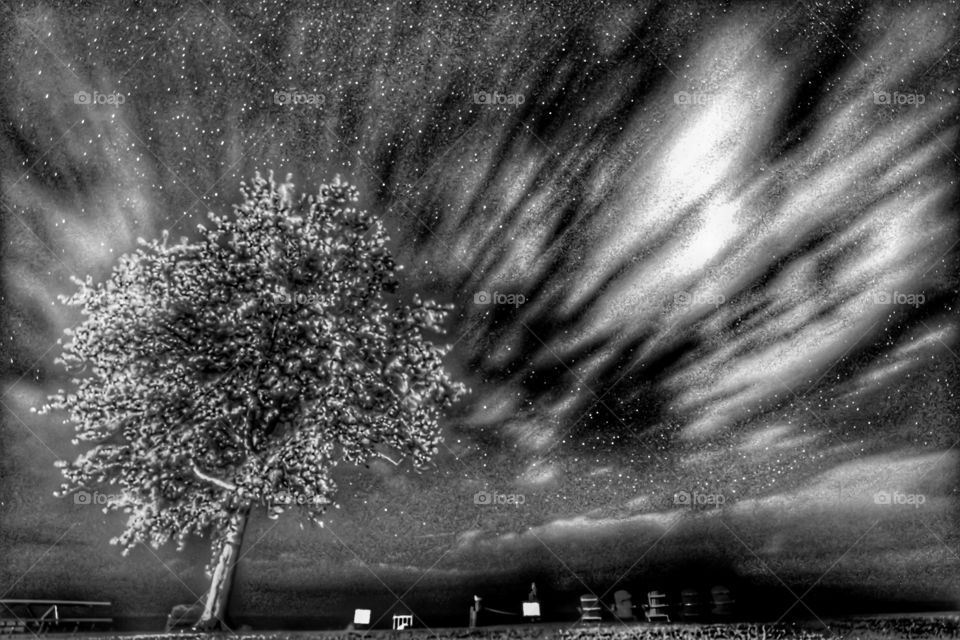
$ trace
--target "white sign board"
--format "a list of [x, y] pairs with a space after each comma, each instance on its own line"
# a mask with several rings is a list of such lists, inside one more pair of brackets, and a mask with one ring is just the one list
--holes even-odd
[[356, 609], [353, 622], [356, 624], [369, 624], [371, 616], [371, 610], [363, 609]]
[[540, 604], [537, 602], [522, 602], [523, 610], [523, 617], [540, 617]]

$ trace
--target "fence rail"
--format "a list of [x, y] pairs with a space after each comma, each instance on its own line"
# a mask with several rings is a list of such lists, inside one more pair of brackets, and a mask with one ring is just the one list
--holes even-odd
[[0, 599], [0, 634], [34, 633], [66, 633], [112, 629], [113, 619], [109, 612], [113, 603], [105, 601], [55, 600], [47, 599]]

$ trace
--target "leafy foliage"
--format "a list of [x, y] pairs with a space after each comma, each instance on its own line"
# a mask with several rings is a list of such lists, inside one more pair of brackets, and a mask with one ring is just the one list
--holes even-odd
[[90, 447], [72, 463], [58, 462], [65, 477], [61, 495], [101, 482], [118, 486], [104, 508], [130, 513], [125, 531], [112, 541], [128, 549], [143, 541], [158, 546], [173, 538], [182, 546], [189, 535], [224, 528], [235, 511], [262, 503], [273, 518], [295, 505], [314, 521], [332, 504], [336, 486], [330, 474], [339, 462], [364, 463], [377, 456], [409, 458], [418, 469], [430, 461], [440, 442], [439, 414], [466, 390], [446, 373], [441, 360], [450, 347], [437, 347], [423, 337], [425, 331], [441, 332], [448, 308], [414, 297], [412, 304], [387, 305], [386, 296], [396, 293], [398, 270], [386, 245], [388, 238], [380, 219], [350, 205], [359, 199], [356, 188], [337, 179], [313, 196], [294, 199], [292, 185], [257, 176], [251, 184], [242, 184], [243, 201], [230, 217], [210, 214], [211, 229], [200, 225], [201, 239], [195, 242], [142, 241], [136, 251], [123, 257], [106, 283], [77, 281], [80, 290], [63, 302], [81, 307], [86, 320], [73, 332], [58, 361], [76, 374], [73, 392], [60, 391], [43, 410], [65, 409], [77, 432], [75, 443]]

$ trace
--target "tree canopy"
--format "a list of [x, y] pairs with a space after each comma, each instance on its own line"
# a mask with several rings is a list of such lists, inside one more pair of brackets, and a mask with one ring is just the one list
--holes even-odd
[[351, 205], [359, 199], [357, 189], [338, 178], [314, 196], [295, 198], [292, 184], [258, 176], [250, 184], [242, 183], [243, 202], [228, 217], [210, 213], [211, 226], [199, 225], [200, 239], [139, 241], [138, 249], [123, 257], [105, 282], [77, 281], [80, 290], [63, 301], [80, 307], [85, 319], [69, 336], [59, 360], [74, 376], [72, 390], [58, 392], [44, 410], [63, 409], [76, 429], [75, 443], [87, 449], [73, 462], [58, 462], [66, 479], [62, 494], [105, 482], [117, 486], [104, 508], [129, 513], [125, 530], [112, 541], [128, 549], [143, 541], [157, 547], [173, 538], [182, 546], [189, 535], [227, 528], [232, 513], [262, 504], [273, 518], [295, 506], [315, 521], [333, 503], [336, 486], [331, 474], [339, 462], [361, 464], [379, 456], [396, 463], [405, 458], [422, 468], [439, 449], [441, 412], [466, 390], [445, 371], [442, 360], [449, 348], [432, 345], [424, 333], [440, 332], [449, 307], [415, 297], [408, 304], [396, 300], [399, 269], [387, 247], [388, 236], [380, 219]]

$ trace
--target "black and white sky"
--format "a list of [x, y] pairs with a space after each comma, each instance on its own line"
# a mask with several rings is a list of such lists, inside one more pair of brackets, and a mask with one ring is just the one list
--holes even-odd
[[465, 615], [473, 593], [522, 600], [532, 579], [564, 603], [580, 593], [729, 584], [764, 601], [764, 617], [821, 616], [861, 608], [955, 608], [960, 600], [958, 521], [958, 221], [960, 6], [955, 0], [908, 2], [411, 2], [0, 2], [0, 205], [2, 209], [2, 429], [0, 433], [0, 596], [105, 597], [126, 615], [158, 615], [203, 593], [206, 543], [122, 555], [107, 543], [123, 522], [91, 505], [52, 497], [60, 478], [53, 461], [76, 456], [69, 429], [56, 418], [29, 413], [66, 379], [53, 363], [60, 335], [80, 318], [56, 297], [73, 290], [70, 276], [103, 278], [140, 237], [193, 235], [208, 211], [225, 212], [239, 200], [239, 181], [269, 169], [309, 192], [338, 174], [361, 188], [361, 206], [384, 217], [406, 277], [401, 297], [419, 293], [452, 304], [447, 365], [473, 392], [445, 418], [445, 443], [433, 469], [421, 474], [388, 465], [340, 472], [340, 503], [320, 529], [256, 516], [248, 534], [234, 606], [259, 615], [331, 615], [363, 601], [388, 606], [399, 596], [422, 616]]

